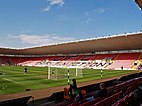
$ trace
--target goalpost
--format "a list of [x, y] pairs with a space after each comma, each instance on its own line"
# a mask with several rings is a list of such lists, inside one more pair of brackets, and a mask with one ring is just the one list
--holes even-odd
[[83, 77], [82, 70], [82, 68], [76, 68], [62, 67], [56, 67], [48, 66], [47, 75], [48, 79], [56, 80], [67, 79], [68, 79], [68, 77], [71, 79], [76, 78]]
[[82, 77], [82, 68], [76, 68], [76, 77]]

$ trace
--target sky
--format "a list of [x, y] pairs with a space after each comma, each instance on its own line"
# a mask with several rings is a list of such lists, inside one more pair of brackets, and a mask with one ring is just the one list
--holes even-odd
[[6, 47], [13, 48], [21, 48], [53, 44], [64, 42], [72, 41], [76, 40], [94, 38], [104, 36], [133, 32], [137, 32], [142, 30], [142, 10], [140, 10], [137, 4], [132, 0], [0, 0], [0, 47], [2, 48]]

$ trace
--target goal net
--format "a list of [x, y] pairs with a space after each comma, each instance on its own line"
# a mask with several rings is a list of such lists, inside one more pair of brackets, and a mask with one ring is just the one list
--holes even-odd
[[63, 79], [68, 79], [68, 75], [70, 79], [82, 77], [82, 68], [72, 68], [58, 67], [48, 67], [48, 79], [56, 80]]

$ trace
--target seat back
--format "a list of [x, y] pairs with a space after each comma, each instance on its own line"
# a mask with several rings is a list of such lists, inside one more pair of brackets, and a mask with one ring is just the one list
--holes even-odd
[[64, 88], [64, 99], [69, 100], [70, 100], [69, 91], [69, 89], [68, 88]]

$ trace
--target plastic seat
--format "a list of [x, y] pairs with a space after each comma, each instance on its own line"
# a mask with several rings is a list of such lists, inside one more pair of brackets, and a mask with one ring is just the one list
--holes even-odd
[[69, 89], [68, 88], [64, 88], [64, 99], [66, 100], [70, 100], [69, 91]]

